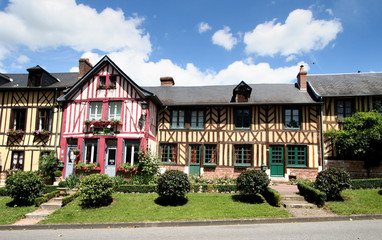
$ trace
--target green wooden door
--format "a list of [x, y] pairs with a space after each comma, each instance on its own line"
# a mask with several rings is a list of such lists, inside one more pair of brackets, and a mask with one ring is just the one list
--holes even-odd
[[200, 175], [200, 169], [201, 151], [201, 146], [199, 145], [190, 145], [189, 150], [189, 174], [192, 175]]
[[271, 146], [270, 149], [270, 175], [276, 177], [284, 177], [284, 147], [282, 146]]

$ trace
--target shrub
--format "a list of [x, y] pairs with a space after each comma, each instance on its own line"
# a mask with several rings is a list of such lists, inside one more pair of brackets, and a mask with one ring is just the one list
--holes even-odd
[[55, 191], [47, 193], [42, 196], [35, 199], [35, 206], [38, 207], [43, 203], [47, 202], [48, 201], [54, 197], [59, 196], [60, 192], [59, 190], [55, 190]]
[[301, 182], [299, 183], [298, 184], [298, 188], [301, 195], [304, 196], [305, 200], [311, 203], [313, 203], [320, 207], [324, 206], [326, 199], [326, 194], [302, 182]]
[[355, 179], [351, 180], [351, 188], [354, 189], [363, 189], [378, 188], [382, 188], [382, 178], [376, 178], [374, 179]]
[[116, 191], [126, 193], [151, 193], [156, 191], [156, 186], [158, 185], [120, 185], [116, 190]]
[[60, 187], [66, 187], [70, 189], [77, 188], [79, 188], [81, 183], [81, 181], [84, 177], [84, 175], [79, 175], [73, 174], [75, 175], [71, 175], [65, 178], [65, 181], [61, 181], [59, 184]]
[[48, 185], [44, 185], [42, 189], [42, 193], [44, 194], [49, 193], [55, 191], [56, 191], [56, 190], [58, 186]]
[[57, 177], [62, 177], [62, 171], [61, 170], [57, 170], [54, 172], [54, 176]]
[[104, 174], [91, 174], [83, 179], [81, 183], [81, 206], [88, 208], [97, 207], [109, 205], [112, 201], [112, 194], [114, 190], [113, 181], [110, 177]]
[[250, 170], [246, 170], [241, 173], [237, 179], [237, 190], [242, 194], [252, 195], [256, 195], [258, 193], [263, 193], [269, 185], [270, 181], [266, 173], [262, 171], [251, 169]]
[[0, 196], [8, 196], [8, 194], [5, 187], [1, 187], [0, 190]]
[[341, 169], [337, 168], [330, 168], [330, 169], [323, 171], [319, 172], [317, 176], [316, 180], [314, 184], [314, 188], [315, 188], [325, 193], [326, 193], [328, 201], [329, 200], [336, 200], [341, 199], [340, 192], [345, 189], [350, 188], [350, 175], [345, 171]]
[[124, 181], [124, 177], [119, 175], [118, 175], [116, 176], [115, 176], [111, 179], [113, 179], [113, 183], [116, 190], [117, 189], [122, 185]]
[[51, 152], [49, 155], [45, 156], [41, 156], [39, 162], [39, 172], [50, 179], [53, 183], [55, 175], [55, 171], [58, 170], [58, 167], [60, 160], [56, 157], [54, 152]]
[[267, 187], [263, 194], [262, 194], [265, 199], [271, 206], [280, 207], [281, 205], [281, 196], [279, 192], [271, 188]]
[[237, 190], [236, 184], [218, 184], [217, 186], [216, 184], [216, 189], [217, 189], [219, 193], [230, 192], [236, 192]]
[[188, 179], [187, 174], [177, 170], [170, 170], [161, 175], [158, 180], [157, 191], [158, 195], [164, 197], [184, 197], [186, 193], [190, 192], [190, 184]]
[[6, 190], [9, 196], [13, 198], [14, 202], [18, 205], [32, 205], [37, 197], [41, 195], [41, 192], [44, 185], [42, 180], [40, 176], [33, 172], [19, 172], [7, 178], [5, 182], [6, 184]]
[[64, 206], [71, 202], [80, 195], [80, 193], [78, 190], [77, 192], [73, 194], [66, 197], [62, 198], [62, 206]]

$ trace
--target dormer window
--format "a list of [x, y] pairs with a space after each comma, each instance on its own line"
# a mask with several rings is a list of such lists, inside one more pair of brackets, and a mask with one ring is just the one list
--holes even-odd
[[38, 72], [33, 72], [32, 74], [32, 71], [29, 75], [28, 86], [33, 87], [37, 87], [41, 86], [41, 81], [42, 73], [40, 72], [36, 73]]
[[231, 100], [231, 102], [248, 102], [252, 91], [252, 88], [249, 86], [243, 81], [237, 85], [233, 90], [233, 96]]
[[37, 66], [27, 69], [28, 73], [29, 71], [28, 82], [28, 87], [35, 87], [48, 86], [55, 83], [59, 82], [59, 80], [55, 77], [53, 76], [38, 65]]
[[99, 76], [98, 89], [114, 89], [116, 88], [117, 76]]

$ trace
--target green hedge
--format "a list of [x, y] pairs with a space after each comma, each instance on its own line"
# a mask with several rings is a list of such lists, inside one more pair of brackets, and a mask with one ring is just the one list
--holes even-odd
[[271, 206], [280, 207], [281, 205], [281, 196], [279, 192], [271, 188], [267, 187], [263, 194], [262, 194], [265, 199]]
[[216, 189], [217, 189], [219, 193], [231, 192], [235, 192], [237, 191], [236, 186], [235, 184], [231, 184], [227, 185], [219, 184], [220, 185], [216, 185]]
[[120, 185], [116, 190], [117, 192], [130, 193], [134, 192], [137, 193], [149, 193], [156, 192], [156, 185]]
[[35, 206], [38, 207], [42, 204], [48, 201], [54, 197], [59, 196], [60, 192], [61, 191], [58, 190], [51, 192], [44, 195], [35, 199]]
[[62, 206], [64, 206], [71, 202], [80, 195], [80, 191], [77, 191], [77, 192], [73, 194], [66, 197], [62, 198]]
[[200, 191], [204, 193], [207, 192], [217, 192], [221, 193], [230, 192], [237, 192], [236, 185], [232, 184], [231, 185], [217, 184], [191, 184], [191, 190], [192, 190], [195, 192], [200, 192]]
[[298, 183], [298, 188], [301, 195], [304, 196], [305, 200], [311, 203], [313, 203], [320, 207], [324, 206], [326, 199], [326, 194], [318, 190], [303, 183]]
[[56, 191], [56, 190], [58, 186], [50, 185], [44, 185], [43, 189], [42, 190], [43, 194], [49, 193], [55, 191]]
[[1, 187], [0, 190], [0, 196], [8, 196], [8, 194], [5, 187]]
[[351, 188], [354, 189], [365, 189], [378, 188], [382, 188], [382, 178], [375, 178], [373, 179], [355, 179], [351, 180]]

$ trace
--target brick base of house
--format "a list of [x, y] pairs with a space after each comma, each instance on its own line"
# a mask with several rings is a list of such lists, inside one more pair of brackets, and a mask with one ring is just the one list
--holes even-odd
[[316, 178], [318, 173], [318, 169], [314, 168], [313, 169], [309, 169], [303, 168], [305, 169], [295, 168], [290, 168], [288, 172], [289, 172], [289, 179], [292, 176], [296, 178], [300, 178], [309, 179], [314, 181]]
[[325, 169], [327, 169], [332, 167], [339, 168], [343, 169], [349, 173], [352, 179], [371, 178], [382, 178], [382, 163], [380, 166], [372, 167], [368, 169], [365, 168], [365, 162], [362, 160], [325, 160]]

